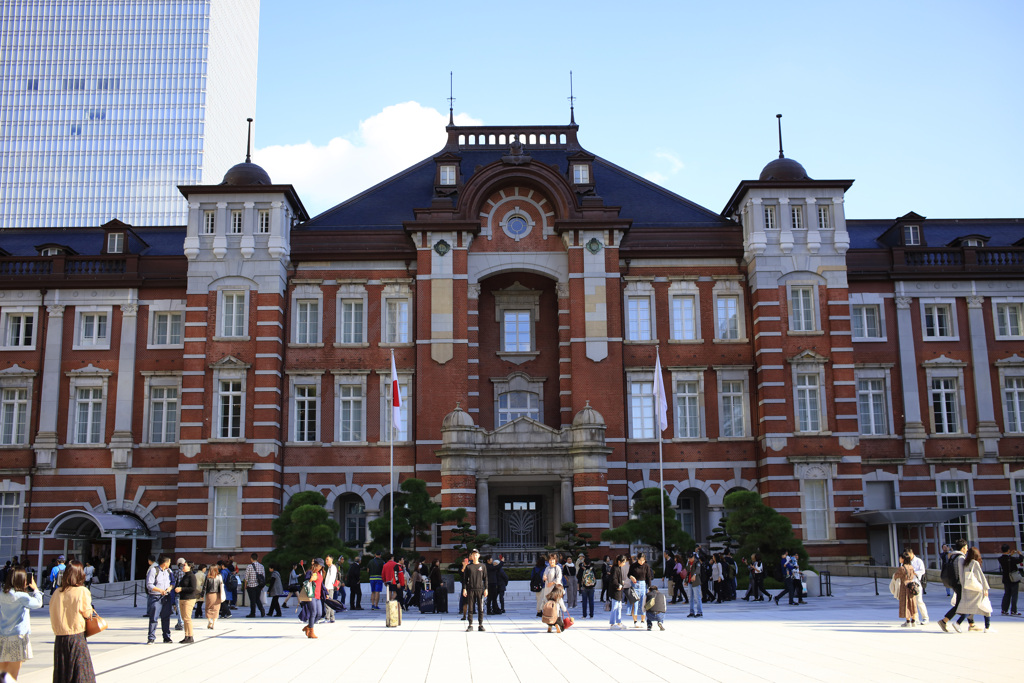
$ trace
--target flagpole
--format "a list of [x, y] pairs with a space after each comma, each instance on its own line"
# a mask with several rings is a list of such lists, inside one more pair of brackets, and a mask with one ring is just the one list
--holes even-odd
[[[659, 482], [661, 513], [661, 526], [663, 557], [663, 589], [667, 589], [667, 552], [665, 522], [664, 497], [665, 499], [664, 480], [663, 455], [663, 432], [659, 415], [658, 427], [659, 463]], [[655, 378], [656, 391], [660, 393], [664, 390], [662, 379], [660, 375], [661, 371], [660, 358], [660, 349], [656, 346], [656, 366], [659, 376]], [[661, 405], [660, 401], [665, 397], [659, 396], [659, 414]]]
[[[390, 527], [389, 532], [390, 554], [394, 560], [394, 496], [395, 492], [394, 485], [394, 439], [395, 427], [394, 412], [393, 408], [395, 397], [392, 395], [389, 409], [391, 414], [389, 473], [389, 485], [390, 489], [389, 502], [389, 523]], [[390, 380], [392, 394], [394, 394], [396, 388], [394, 383], [396, 378], [393, 372]], [[392, 348], [391, 353], [391, 368], [395, 369], [394, 352]]]

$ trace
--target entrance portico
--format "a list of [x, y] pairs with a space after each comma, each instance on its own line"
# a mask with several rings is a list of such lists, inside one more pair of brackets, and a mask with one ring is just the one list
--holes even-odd
[[116, 581], [115, 569], [118, 539], [131, 541], [131, 557], [126, 580], [134, 580], [138, 545], [139, 540], [152, 540], [157, 537], [150, 532], [144, 523], [133, 515], [83, 510], [69, 510], [59, 514], [50, 521], [43, 533], [39, 535], [37, 566], [39, 577], [43, 575], [43, 554], [44, 538], [65, 539], [64, 554], [69, 552], [69, 543], [76, 543], [75, 553], [81, 557], [88, 557], [88, 544], [105, 539], [110, 543], [109, 571], [109, 583]]

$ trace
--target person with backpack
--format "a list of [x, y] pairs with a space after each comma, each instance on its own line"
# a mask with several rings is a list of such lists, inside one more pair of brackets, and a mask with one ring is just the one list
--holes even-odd
[[651, 632], [654, 621], [657, 621], [660, 631], [664, 631], [664, 616], [667, 611], [665, 595], [659, 590], [655, 584], [652, 584], [645, 598], [644, 607], [647, 619], [647, 630]]
[[[184, 558], [179, 558], [176, 563], [171, 569], [172, 587], [175, 588], [179, 585], [184, 573], [183, 566], [185, 562]], [[174, 630], [184, 631], [184, 625], [181, 613], [179, 607], [179, 593], [176, 589], [172, 594], [173, 601], [172, 614], [177, 616], [177, 621]]]
[[784, 586], [784, 590], [777, 594], [774, 600], [777, 607], [782, 596], [788, 596], [788, 605], [795, 605], [799, 603], [793, 598], [799, 595], [799, 590], [796, 585], [798, 573], [798, 563], [795, 557], [786, 550], [783, 550], [780, 560], [781, 573], [783, 578]]
[[579, 563], [580, 575], [580, 585], [582, 618], [594, 618], [594, 597], [597, 580], [595, 574], [593, 562], [581, 554]]
[[703, 617], [702, 610], [702, 594], [703, 590], [702, 569], [701, 562], [696, 551], [691, 554], [687, 562], [684, 572], [684, 580], [687, 588], [689, 599], [689, 609], [688, 618], [699, 618]]
[[48, 579], [48, 583], [50, 590], [51, 597], [61, 584], [64, 572], [66, 568], [64, 555], [59, 555], [49, 571]]
[[221, 610], [222, 595], [224, 591], [223, 584], [223, 579], [220, 572], [222, 566], [220, 562], [215, 566], [209, 567], [203, 585], [203, 591], [205, 594], [205, 608], [207, 620], [207, 629], [214, 629], [216, 620], [220, 614]]
[[[937, 622], [942, 631], [948, 632], [948, 625], [953, 616], [955, 616], [962, 598], [962, 589], [964, 578], [965, 552], [967, 548], [967, 542], [963, 539], [957, 539], [953, 545], [953, 550], [949, 553], [942, 566], [941, 573], [941, 579], [944, 586], [954, 593], [954, 603], [951, 609]], [[959, 632], [959, 625], [954, 623], [954, 629]]]
[[535, 594], [536, 601], [537, 617], [541, 617], [544, 600], [544, 581], [545, 563], [543, 555], [538, 555], [536, 559], [536, 563], [534, 567], [531, 571], [530, 584], [530, 591]]
[[562, 633], [564, 629], [564, 624], [563, 615], [567, 615], [567, 609], [563, 599], [564, 589], [560, 584], [552, 588], [548, 595], [542, 610], [542, 622], [548, 626], [547, 632], [550, 633], [553, 626], [557, 633]]
[[261, 618], [267, 616], [264, 608], [261, 595], [262, 591], [266, 584], [266, 571], [263, 565], [258, 562], [258, 555], [252, 552], [250, 556], [251, 562], [247, 567], [245, 573], [245, 579], [246, 592], [249, 598], [250, 604], [250, 614], [245, 618], [254, 618], [257, 607], [260, 613]]

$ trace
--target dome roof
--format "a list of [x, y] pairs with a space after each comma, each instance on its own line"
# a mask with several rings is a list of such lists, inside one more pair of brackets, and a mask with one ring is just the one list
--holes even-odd
[[590, 406], [588, 400], [586, 406], [576, 414], [571, 425], [574, 427], [589, 425], [605, 425], [605, 420], [600, 413]]
[[760, 181], [791, 181], [810, 180], [803, 166], [795, 160], [779, 156], [780, 158], [773, 160], [766, 165], [761, 172], [759, 178]]
[[235, 165], [228, 170], [223, 179], [221, 185], [243, 186], [246, 185], [272, 185], [271, 179], [266, 171], [260, 166], [247, 161]]
[[446, 415], [442, 422], [442, 429], [456, 427], [472, 427], [476, 425], [468, 413], [462, 410], [457, 402], [455, 409]]

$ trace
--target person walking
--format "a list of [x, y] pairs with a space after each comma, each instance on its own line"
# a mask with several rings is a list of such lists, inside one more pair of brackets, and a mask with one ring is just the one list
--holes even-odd
[[627, 586], [631, 582], [627, 575], [627, 556], [619, 554], [610, 571], [606, 571], [607, 581], [607, 596], [611, 603], [609, 623], [611, 629], [625, 628], [622, 622], [622, 609], [623, 593]]
[[920, 592], [920, 584], [912, 565], [912, 559], [908, 551], [904, 551], [900, 557], [900, 566], [894, 575], [893, 581], [896, 585], [896, 596], [899, 602], [899, 616], [905, 620], [901, 627], [912, 627], [916, 625], [917, 613], [917, 598]]
[[630, 565], [628, 572], [630, 582], [635, 590], [638, 599], [630, 605], [630, 613], [633, 619], [634, 628], [640, 628], [645, 622], [644, 604], [648, 588], [653, 584], [653, 573], [651, 567], [646, 561], [646, 553], [639, 553], [634, 563]]
[[797, 568], [788, 551], [783, 550], [780, 560], [784, 579], [784, 590], [777, 594], [774, 599], [777, 606], [782, 596], [788, 596], [788, 604], [793, 605], [798, 604], [794, 599], [796, 593], [794, 572]]
[[582, 618], [594, 618], [594, 606], [595, 590], [597, 582], [594, 569], [593, 562], [581, 555], [578, 564], [579, 569]]
[[[65, 568], [60, 586], [51, 597], [49, 611], [51, 626], [55, 636], [53, 666], [53, 682], [58, 683], [94, 683], [95, 675], [85, 636], [86, 619], [94, 614], [90, 592], [84, 585], [85, 578], [82, 563], [72, 560]], [[164, 622], [169, 641], [169, 600], [168, 615]], [[170, 558], [165, 559], [169, 567]]]
[[266, 584], [266, 570], [262, 564], [258, 561], [258, 556], [255, 552], [250, 554], [250, 562], [245, 571], [244, 580], [246, 588], [246, 592], [250, 602], [250, 613], [246, 618], [254, 618], [257, 607], [260, 613], [261, 618], [266, 616], [262, 598], [262, 591]]
[[671, 579], [673, 586], [673, 591], [671, 600], [671, 604], [675, 604], [680, 601], [684, 602], [688, 601], [685, 594], [685, 586], [683, 578], [683, 571], [684, 567], [681, 555], [676, 554], [668, 564], [671, 574]]
[[658, 624], [659, 630], [664, 631], [664, 617], [667, 610], [665, 595], [659, 590], [655, 584], [652, 584], [645, 598], [644, 607], [647, 619], [647, 630], [651, 631], [655, 620]]
[[1001, 615], [1006, 616], [1020, 616], [1018, 609], [1018, 595], [1021, 579], [1021, 569], [1024, 558], [1019, 551], [1008, 544], [1002, 544], [1001, 549], [1002, 554], [998, 558], [1004, 591], [1001, 603]]
[[374, 557], [368, 562], [368, 577], [370, 585], [371, 610], [380, 610], [379, 603], [384, 584], [382, 573], [384, 562], [381, 557], [381, 551], [374, 552]]
[[288, 592], [282, 606], [284, 608], [288, 608], [288, 600], [294, 596], [298, 602], [298, 596], [304, 574], [300, 563], [295, 563], [289, 572], [288, 583], [286, 587]]
[[918, 615], [918, 622], [921, 626], [925, 624], [930, 620], [924, 598], [927, 580], [927, 576], [925, 564], [921, 558], [917, 556], [912, 548], [908, 547], [904, 549], [911, 559], [911, 564], [920, 586], [919, 594], [916, 597], [916, 604]]
[[193, 619], [201, 619], [203, 616], [203, 609], [205, 601], [205, 591], [207, 568], [207, 564], [200, 564], [197, 571], [193, 572], [195, 576], [197, 589], [197, 598], [193, 613]]
[[685, 574], [684, 577], [688, 593], [689, 601], [689, 609], [688, 618], [699, 618], [703, 616], [702, 611], [702, 593], [703, 589], [702, 568], [698, 554], [694, 551], [689, 558], [684, 570]]
[[504, 568], [505, 562], [503, 555], [499, 555], [498, 559], [495, 561], [497, 574], [498, 610], [499, 614], [505, 614], [505, 596], [509, 582], [509, 578]]
[[282, 611], [280, 601], [281, 596], [286, 596], [287, 592], [284, 589], [283, 582], [279, 571], [272, 565], [268, 563], [266, 569], [269, 573], [267, 583], [267, 595], [271, 598], [271, 602], [267, 612], [267, 616], [274, 617], [282, 617]]
[[608, 586], [610, 577], [610, 573], [614, 566], [610, 557], [606, 555], [599, 566], [602, 575], [601, 582], [601, 590], [599, 598], [600, 602], [605, 602], [608, 598]]
[[[956, 615], [962, 596], [962, 591], [964, 576], [965, 555], [967, 548], [967, 542], [963, 539], [957, 539], [954, 543], [945, 562], [952, 563], [952, 573], [954, 582], [952, 588], [954, 594], [953, 607], [939, 620], [938, 625], [944, 632], [948, 632], [948, 625], [952, 617]], [[958, 624], [953, 627], [959, 632]], [[949, 593], [949, 588], [947, 588], [947, 596]], [[947, 564], [942, 564], [944, 569]]]
[[315, 635], [314, 628], [318, 620], [323, 614], [322, 598], [326, 594], [322, 591], [324, 584], [324, 560], [320, 558], [312, 559], [311, 568], [305, 577], [306, 582], [312, 585], [312, 595], [307, 605], [307, 625], [302, 630], [311, 640], [319, 637]]
[[440, 560], [433, 559], [429, 573], [429, 580], [435, 596], [435, 613], [448, 613], [448, 588], [445, 582], [440, 565]]
[[211, 630], [215, 628], [215, 623], [220, 613], [222, 601], [224, 597], [224, 586], [222, 577], [217, 566], [212, 566], [207, 570], [206, 578], [204, 582], [205, 602], [205, 609], [207, 621], [207, 628]]
[[41, 608], [43, 604], [43, 596], [36, 583], [34, 577], [30, 578], [23, 567], [12, 565], [6, 569], [0, 594], [0, 672], [5, 672], [15, 679], [18, 677], [22, 663], [32, 658], [33, 654], [30, 639], [30, 610]]
[[579, 591], [579, 587], [577, 573], [578, 569], [571, 556], [566, 558], [566, 562], [563, 566], [563, 574], [565, 586], [565, 603], [568, 609], [575, 609], [577, 606], [577, 595]]
[[474, 611], [474, 607], [478, 614], [478, 631], [484, 631], [483, 621], [484, 601], [487, 596], [487, 573], [485, 565], [480, 563], [480, 552], [476, 549], [472, 549], [470, 555], [470, 563], [465, 568], [463, 582], [463, 595], [466, 599], [467, 605], [467, 631], [471, 631]]
[[990, 588], [981, 566], [981, 553], [977, 547], [972, 547], [966, 552], [963, 568], [963, 579], [961, 583], [961, 598], [956, 608], [956, 612], [960, 615], [953, 627], [959, 632], [959, 626], [966, 618], [969, 623], [968, 631], [982, 631], [974, 622], [975, 615], [980, 614], [984, 617], [984, 632], [989, 633], [992, 607], [989, 595]]
[[50, 589], [50, 596], [54, 595], [56, 589], [60, 587], [62, 581], [63, 573], [66, 569], [65, 558], [63, 554], [57, 557], [49, 572], [49, 578], [48, 582]]
[[725, 590], [723, 580], [724, 579], [722, 567], [721, 557], [718, 553], [712, 554], [711, 565], [711, 578], [712, 592], [716, 603], [720, 604], [723, 600]]
[[157, 563], [150, 566], [146, 576], [147, 606], [147, 613], [149, 620], [149, 627], [147, 644], [155, 643], [158, 621], [162, 627], [163, 643], [173, 643], [170, 632], [170, 618], [174, 601], [170, 568], [170, 557], [162, 554]]
[[183, 623], [184, 637], [179, 643], [186, 644], [194, 644], [192, 621], [193, 610], [198, 594], [195, 574], [191, 570], [191, 565], [186, 561], [179, 566], [182, 570], [182, 575], [175, 589], [179, 604], [179, 614]]
[[360, 557], [357, 555], [351, 563], [346, 575], [345, 584], [349, 591], [350, 610], [364, 610], [361, 606], [362, 591], [361, 590], [361, 570]]

